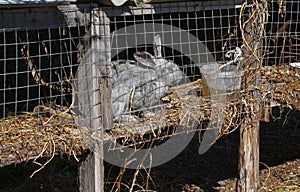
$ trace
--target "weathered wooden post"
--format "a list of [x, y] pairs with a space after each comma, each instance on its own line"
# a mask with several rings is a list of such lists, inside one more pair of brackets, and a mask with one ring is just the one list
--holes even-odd
[[241, 11], [240, 24], [242, 34], [245, 47], [243, 66], [246, 71], [245, 76], [246, 74], [247, 79], [245, 84], [245, 88], [248, 92], [246, 111], [247, 113], [244, 118], [244, 121], [240, 129], [239, 163], [238, 167], [239, 171], [239, 176], [237, 184], [237, 191], [242, 192], [254, 192], [258, 191], [259, 185], [259, 133], [260, 107], [261, 104], [259, 90], [255, 87], [258, 87], [260, 83], [260, 70], [262, 59], [262, 42], [261, 44], [264, 27], [266, 17], [264, 9], [266, 5], [262, 4], [256, 0], [247, 0], [242, 7]]
[[[104, 192], [104, 165], [102, 157], [103, 157], [103, 140], [104, 130], [108, 129], [112, 127], [111, 88], [111, 82], [109, 76], [110, 71], [107, 65], [110, 61], [111, 57], [110, 48], [110, 23], [109, 19], [103, 11], [98, 9], [93, 9], [91, 16], [91, 30], [90, 28], [91, 42], [90, 49], [88, 55], [91, 66], [84, 66], [82, 71], [87, 75], [92, 74], [92, 79], [87, 81], [87, 83], [92, 83], [92, 85], [86, 85], [86, 87], [92, 87], [91, 98], [92, 105], [91, 112], [87, 111], [87, 114], [91, 114], [91, 129], [85, 133], [91, 135], [91, 152], [81, 166], [79, 170], [80, 178], [80, 192]], [[89, 98], [85, 98], [82, 100], [89, 100]]]

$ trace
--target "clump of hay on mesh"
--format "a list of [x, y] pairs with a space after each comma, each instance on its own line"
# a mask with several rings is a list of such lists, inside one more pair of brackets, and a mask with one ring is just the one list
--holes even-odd
[[49, 161], [57, 154], [66, 154], [69, 158], [72, 157], [79, 161], [78, 157], [84, 153], [87, 149], [87, 145], [83, 140], [78, 128], [78, 126], [68, 119], [59, 115], [40, 114], [32, 112], [29, 112], [14, 116], [9, 116], [6, 118], [0, 120], [1, 129], [0, 132], [0, 153], [1, 155], [0, 160], [1, 166], [17, 163], [34, 159], [34, 162], [42, 167], [36, 160], [40, 157], [51, 157]]

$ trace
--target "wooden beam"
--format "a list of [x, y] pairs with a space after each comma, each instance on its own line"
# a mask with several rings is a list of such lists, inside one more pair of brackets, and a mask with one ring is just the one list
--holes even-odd
[[[88, 26], [90, 19], [90, 10], [97, 7], [99, 5], [93, 3], [79, 4], [48, 4], [36, 3], [34, 4], [29, 4], [15, 5], [9, 9], [2, 9], [0, 13], [0, 28], [5, 30], [24, 29], [31, 29], [55, 27], [63, 26], [65, 21], [67, 26], [72, 27], [80, 25], [81, 26]], [[149, 4], [145, 8], [141, 7], [126, 6], [116, 7], [101, 7], [106, 12], [108, 16], [133, 15], [178, 12], [191, 12], [208, 10], [236, 8], [241, 6], [242, 0], [223, 0], [222, 2], [218, 1], [199, 1], [177, 2], [172, 1], [168, 2]], [[7, 8], [8, 5], [4, 4], [0, 4], [0, 8]]]
[[[147, 4], [158, 3], [164, 3], [181, 2], [216, 2], [220, 3], [225, 0], [220, 1], [220, 0], [134, 0], [135, 1], [138, 3], [136, 4], [146, 4], [142, 2], [146, 2]], [[79, 0], [79, 2], [90, 2], [99, 3], [101, 5], [116, 6], [120, 6], [124, 4], [128, 1], [131, 3], [133, 0], [94, 0], [93, 1], [87, 0]], [[230, 0], [233, 1], [235, 0]]]
[[21, 8], [30, 7], [30, 8], [35, 7], [46, 7], [55, 6], [61, 4], [68, 4], [72, 2], [76, 2], [76, 0], [39, 0], [0, 0], [0, 8], [3, 9]]
[[[255, 115], [250, 115], [245, 120], [243, 124], [240, 129], [240, 135], [239, 158], [239, 174], [237, 186], [237, 192], [254, 192], [258, 191], [259, 183], [259, 118]], [[258, 105], [255, 105], [255, 108], [258, 109]]]
[[0, 29], [5, 31], [14, 30], [31, 29], [52, 28], [66, 26], [72, 27], [83, 26], [88, 26], [90, 21], [90, 10], [98, 6], [94, 4], [80, 4], [76, 5], [72, 4], [66, 4], [68, 5], [48, 6], [43, 6], [35, 7], [37, 6], [25, 7], [18, 7], [18, 9], [5, 9], [1, 10], [0, 15]]
[[98, 9], [92, 10], [92, 20], [90, 32], [91, 36], [91, 48], [89, 51], [92, 67], [92, 91], [92, 100], [93, 104], [92, 115], [92, 127], [88, 134], [93, 135], [91, 148], [91, 152], [81, 166], [79, 170], [80, 172], [80, 192], [100, 192], [104, 191], [104, 174], [103, 151], [103, 146], [104, 130], [112, 128], [112, 115], [111, 92], [111, 81], [109, 77], [109, 69], [106, 63], [110, 62], [110, 21], [104, 12]]
[[74, 2], [77, 0], [0, 0], [0, 4], [5, 5], [18, 4], [16, 5], [23, 4], [31, 4], [29, 5], [38, 4], [42, 4], [44, 5], [50, 3], [61, 3]]
[[185, 1], [179, 2], [171, 1], [167, 2], [167, 1], [156, 3], [146, 4], [138, 6], [132, 6], [110, 7], [102, 7], [102, 9], [106, 12], [108, 16], [113, 17], [113, 16], [130, 15], [156, 14], [167, 13], [177, 13], [184, 12], [182, 13], [191, 12], [196, 12], [208, 10], [224, 9], [228, 9], [239, 8], [243, 2], [243, 0], [223, 0], [221, 1]]
[[260, 72], [260, 68], [262, 61], [261, 59], [262, 55], [261, 43], [262, 39], [261, 34], [265, 20], [264, 22], [263, 14], [264, 14], [262, 5], [257, 3], [256, 0], [250, 0], [246, 3], [253, 5], [241, 10], [242, 15], [240, 23], [241, 29], [243, 35], [243, 39], [245, 47], [244, 54], [244, 60], [242, 64], [244, 68], [246, 77], [246, 83], [245, 88], [248, 92], [247, 98], [244, 100], [247, 102], [246, 111], [243, 123], [240, 128], [239, 165], [238, 163], [239, 175], [237, 185], [237, 192], [254, 192], [258, 191], [259, 185], [259, 125], [260, 127], [259, 121], [261, 117], [261, 99], [260, 92], [254, 87], [259, 87], [261, 81]]

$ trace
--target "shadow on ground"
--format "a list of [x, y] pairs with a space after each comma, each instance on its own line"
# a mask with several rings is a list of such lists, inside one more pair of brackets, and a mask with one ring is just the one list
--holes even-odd
[[[203, 155], [198, 155], [198, 149], [199, 145], [196, 139], [192, 141], [189, 147], [176, 158], [164, 165], [152, 170], [158, 172], [157, 186], [156, 187], [158, 191], [186, 191], [202, 191], [209, 192], [220, 191], [221, 186], [220, 181], [228, 179], [232, 179], [232, 182], [226, 183], [233, 186], [227, 186], [225, 191], [235, 188], [235, 181], [238, 174], [237, 170], [238, 164], [238, 145], [239, 133], [237, 131], [232, 134], [226, 136], [220, 139], [208, 152]], [[280, 114], [278, 109], [274, 109], [273, 114], [274, 118], [268, 123], [261, 123], [260, 128], [260, 169], [266, 169], [266, 165], [270, 167], [276, 166], [284, 163], [288, 161], [292, 161], [300, 158], [300, 117], [300, 111], [293, 111], [285, 110], [281, 116], [283, 118], [275, 120]]]

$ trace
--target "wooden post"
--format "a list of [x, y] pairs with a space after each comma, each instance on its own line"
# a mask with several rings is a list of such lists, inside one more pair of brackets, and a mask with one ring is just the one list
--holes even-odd
[[111, 81], [109, 77], [109, 73], [110, 71], [106, 64], [111, 60], [110, 45], [110, 22], [104, 11], [97, 9], [92, 10], [91, 37], [91, 48], [89, 52], [89, 55], [91, 63], [92, 85], [92, 92], [91, 94], [93, 105], [91, 113], [92, 117], [91, 124], [91, 129], [88, 134], [93, 135], [92, 139], [91, 152], [86, 159], [81, 165], [79, 169], [80, 179], [80, 192], [104, 192], [104, 163], [102, 158], [103, 156], [103, 144], [104, 130], [108, 129], [112, 127], [112, 116], [111, 93]]
[[246, 99], [247, 105], [247, 113], [244, 118], [243, 124], [241, 125], [240, 132], [239, 161], [238, 167], [239, 171], [239, 175], [237, 183], [237, 192], [254, 192], [258, 191], [259, 185], [259, 121], [261, 116], [260, 111], [260, 92], [254, 87], [259, 86], [261, 80], [259, 71], [260, 71], [262, 51], [261, 48], [261, 38], [264, 22], [265, 22], [263, 16], [264, 12], [263, 5], [259, 4], [256, 0], [249, 0], [246, 3], [253, 5], [245, 9], [241, 10], [242, 14], [246, 13], [246, 19], [242, 21], [240, 17], [242, 35], [245, 47], [244, 54], [245, 59], [243, 65], [246, 72], [245, 74], [247, 78], [245, 88], [247, 90], [250, 98]]
[[[252, 114], [246, 118], [244, 122], [240, 129], [240, 135], [239, 158], [239, 176], [237, 186], [237, 191], [242, 192], [254, 192], [258, 191], [259, 183], [259, 119], [257, 115]], [[257, 111], [260, 108], [255, 103], [254, 107]]]

